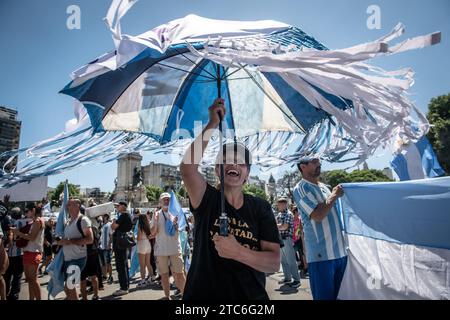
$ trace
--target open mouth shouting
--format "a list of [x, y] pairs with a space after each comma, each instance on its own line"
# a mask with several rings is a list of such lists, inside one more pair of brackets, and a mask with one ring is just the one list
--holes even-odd
[[226, 175], [230, 176], [231, 177], [240, 177], [241, 174], [238, 170], [234, 169], [229, 169], [226, 171]]

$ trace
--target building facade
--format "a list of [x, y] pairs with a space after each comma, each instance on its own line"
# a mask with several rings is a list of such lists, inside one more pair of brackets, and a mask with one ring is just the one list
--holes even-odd
[[[14, 150], [19, 148], [20, 136], [21, 125], [21, 121], [18, 121], [18, 111], [10, 109], [0, 105], [0, 154], [6, 151]], [[4, 168], [7, 172], [11, 170], [16, 167], [17, 163], [17, 158], [10, 163]], [[8, 159], [4, 158], [5, 159], [0, 159], [0, 168], [2, 168]]]
[[150, 164], [142, 167], [143, 183], [146, 185], [152, 185], [160, 187], [164, 189], [171, 188], [178, 191], [181, 186], [181, 175], [179, 171], [178, 166], [173, 166], [165, 164], [159, 163], [150, 162]]
[[269, 199], [269, 202], [272, 202], [276, 200], [277, 196], [276, 183], [274, 178], [272, 174], [271, 174], [269, 178], [268, 182], [265, 186], [265, 191]]
[[266, 183], [263, 179], [262, 181], [258, 176], [249, 176], [248, 183], [250, 185], [254, 185], [260, 188], [266, 192], [267, 195], [266, 188]]

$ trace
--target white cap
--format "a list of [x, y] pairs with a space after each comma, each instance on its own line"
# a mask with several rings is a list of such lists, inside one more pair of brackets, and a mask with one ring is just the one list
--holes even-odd
[[162, 200], [164, 198], [171, 198], [171, 195], [169, 193], [165, 192], [163, 192], [160, 196], [160, 198], [158, 199]]

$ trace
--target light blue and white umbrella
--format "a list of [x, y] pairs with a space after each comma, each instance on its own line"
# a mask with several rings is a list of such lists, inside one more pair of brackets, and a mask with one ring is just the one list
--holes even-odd
[[[223, 123], [227, 138], [239, 140], [248, 146], [254, 157], [253, 162], [262, 166], [275, 166], [293, 161], [301, 154], [317, 153], [329, 161], [349, 160], [343, 157], [350, 152], [363, 161], [378, 148], [402, 134], [416, 140], [428, 130], [426, 118], [403, 94], [412, 85], [412, 70], [406, 69], [388, 72], [364, 63], [368, 59], [434, 44], [440, 42], [440, 33], [410, 39], [391, 47], [388, 43], [405, 32], [401, 23], [389, 34], [375, 41], [340, 50], [329, 50], [322, 44], [298, 28], [274, 20], [254, 21], [238, 21], [216, 20], [190, 15], [167, 23], [137, 36], [121, 34], [120, 20], [135, 1], [114, 0], [105, 19], [112, 32], [116, 48], [72, 73], [73, 80], [60, 92], [76, 98], [75, 110], [76, 118], [66, 124], [66, 132], [26, 149], [3, 154], [5, 158], [25, 151], [27, 156], [15, 172], [0, 172], [0, 185], [6, 186], [40, 175], [52, 175], [87, 163], [112, 161], [124, 153], [147, 150], [181, 155], [189, 143], [208, 121], [208, 106], [220, 95], [225, 101], [228, 111]], [[205, 157], [205, 162], [211, 162], [218, 146], [217, 140]], [[414, 124], [419, 130], [415, 132], [409, 128]]]

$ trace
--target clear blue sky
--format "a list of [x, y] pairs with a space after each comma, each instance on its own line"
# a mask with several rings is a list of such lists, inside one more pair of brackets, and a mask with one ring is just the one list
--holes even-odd
[[[416, 73], [414, 86], [411, 91], [411, 99], [426, 113], [428, 101], [433, 97], [450, 92], [450, 0], [401, 0], [397, 1], [357, 0], [314, 1], [294, 0], [229, 0], [225, 1], [203, 0], [169, 0], [161, 1], [139, 0], [122, 20], [122, 32], [133, 35], [141, 33], [170, 20], [182, 17], [190, 13], [217, 19], [248, 20], [270, 19], [282, 21], [299, 27], [332, 49], [342, 48], [375, 39], [388, 32], [399, 22], [403, 22], [407, 27], [406, 38], [442, 30], [442, 41], [439, 45], [386, 58], [373, 60], [373, 63], [387, 69], [412, 67]], [[113, 43], [103, 19], [110, 4], [110, 0], [0, 0], [0, 104], [18, 110], [22, 123], [21, 148], [55, 135], [63, 130], [65, 121], [73, 118], [71, 98], [57, 93], [70, 80], [69, 73], [114, 47]], [[70, 182], [84, 186], [96, 186], [111, 192], [116, 174], [116, 163], [83, 167], [49, 178], [49, 185], [54, 186], [67, 177]], [[367, 7], [374, 4], [381, 8], [381, 30], [370, 30], [366, 27]], [[66, 8], [70, 5], [78, 5], [81, 10], [81, 30], [69, 30], [66, 26], [67, 15]], [[387, 155], [375, 157], [369, 161], [369, 167], [380, 168], [387, 166], [391, 157], [388, 151]], [[325, 169], [338, 166], [325, 164]]]

